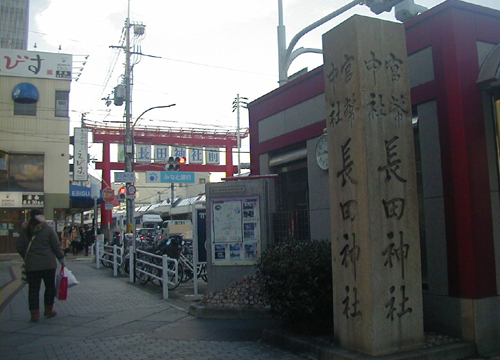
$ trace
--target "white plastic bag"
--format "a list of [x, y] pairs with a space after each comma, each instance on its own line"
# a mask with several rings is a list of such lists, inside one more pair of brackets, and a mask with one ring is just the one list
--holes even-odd
[[79, 284], [79, 282], [74, 275], [71, 270], [68, 269], [67, 266], [64, 266], [64, 276], [68, 277], [68, 288], [75, 286]]

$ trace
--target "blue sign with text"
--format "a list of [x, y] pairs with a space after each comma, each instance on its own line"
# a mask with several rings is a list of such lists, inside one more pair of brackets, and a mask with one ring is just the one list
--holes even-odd
[[186, 172], [164, 171], [146, 171], [146, 182], [149, 183], [195, 183], [195, 172]]

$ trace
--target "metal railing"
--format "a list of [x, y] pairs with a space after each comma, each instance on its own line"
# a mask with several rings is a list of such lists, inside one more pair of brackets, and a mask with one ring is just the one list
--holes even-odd
[[113, 274], [116, 278], [123, 262], [124, 254], [124, 248], [116, 245], [107, 245], [102, 241], [96, 241], [95, 252], [96, 266], [99, 270], [101, 264], [106, 267], [113, 269]]
[[[176, 259], [170, 258], [166, 255], [158, 255], [138, 249], [136, 249], [136, 253], [135, 270], [136, 276], [141, 276], [138, 274], [142, 274], [160, 281], [163, 283], [162, 290], [163, 288], [163, 298], [168, 300], [169, 294], [169, 286], [175, 286], [180, 281], [178, 277], [178, 262]], [[156, 262], [148, 261], [150, 259], [156, 259]], [[168, 266], [170, 262], [173, 266]], [[155, 269], [159, 271], [152, 271]], [[173, 278], [173, 281], [169, 280]]]

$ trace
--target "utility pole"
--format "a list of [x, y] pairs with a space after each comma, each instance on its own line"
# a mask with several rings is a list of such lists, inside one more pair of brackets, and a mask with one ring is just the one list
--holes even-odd
[[[130, 0], [128, 2], [128, 12], [125, 27], [126, 25], [125, 54], [126, 58], [125, 65], [125, 119], [126, 126], [124, 147], [125, 153], [125, 172], [134, 172], [134, 140], [130, 122], [131, 120], [131, 80], [130, 49]], [[126, 210], [127, 232], [133, 233], [134, 205], [134, 198], [126, 198]], [[133, 183], [126, 183], [127, 188]]]
[[239, 93], [237, 96], [233, 102], [233, 113], [236, 109], [237, 113], [237, 165], [238, 171], [237, 175], [239, 176], [241, 171], [240, 150], [241, 145], [240, 126], [240, 107], [248, 108], [247, 107], [248, 103], [247, 102], [248, 98], [244, 97], [240, 97]]

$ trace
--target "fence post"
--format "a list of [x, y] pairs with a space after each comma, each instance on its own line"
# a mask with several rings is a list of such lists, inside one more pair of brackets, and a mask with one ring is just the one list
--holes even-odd
[[129, 282], [133, 283], [134, 281], [135, 283], [135, 273], [136, 271], [134, 263], [135, 263], [135, 258], [136, 254], [133, 251], [132, 247], [130, 245], [129, 247]]
[[95, 252], [96, 260], [96, 265], [97, 269], [100, 269], [100, 240], [99, 235], [95, 244], [95, 248], [96, 248]]
[[169, 291], [168, 289], [169, 285], [168, 281], [169, 277], [168, 270], [169, 272], [168, 265], [169, 259], [167, 255], [163, 255], [162, 258], [162, 271], [163, 291], [163, 299], [168, 299], [169, 297]]
[[113, 276], [116, 277], [117, 275], [117, 245], [113, 245]]

